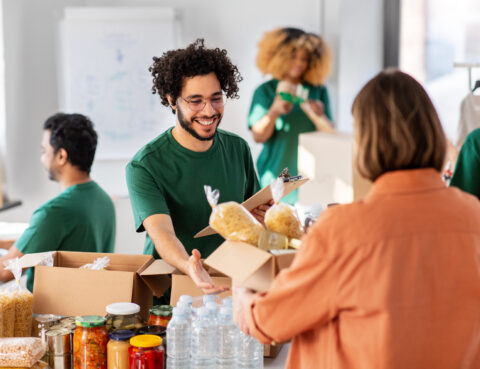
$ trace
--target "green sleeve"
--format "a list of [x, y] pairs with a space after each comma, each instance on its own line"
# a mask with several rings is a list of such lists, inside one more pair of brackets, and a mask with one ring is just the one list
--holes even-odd
[[247, 143], [244, 141], [245, 148], [244, 155], [244, 159], [246, 167], [246, 174], [247, 178], [245, 192], [246, 195], [244, 201], [260, 190], [260, 186], [258, 178], [255, 169], [250, 149]]
[[323, 92], [321, 98], [322, 103], [324, 104], [325, 114], [330, 121], [333, 121], [332, 115], [330, 102], [328, 92], [326, 87], [323, 87]]
[[264, 85], [260, 85], [255, 91], [252, 100], [248, 117], [248, 127], [250, 128], [257, 122], [266, 115], [269, 109], [273, 102], [273, 99], [266, 94], [266, 90]]
[[468, 135], [460, 151], [455, 169], [450, 185], [457, 187], [464, 191], [472, 194], [480, 199], [480, 128]]
[[134, 162], [130, 162], [126, 168], [126, 177], [127, 185], [133, 212], [135, 225], [137, 232], [142, 232], [145, 230], [143, 226], [143, 221], [148, 217], [155, 214], [170, 214], [166, 201], [163, 189], [156, 182], [152, 176], [140, 163]]
[[34, 212], [30, 221], [29, 226], [15, 243], [16, 248], [24, 254], [52, 251], [59, 249], [60, 245], [64, 238], [65, 234], [69, 233], [67, 222], [63, 216], [56, 211], [56, 209], [42, 207]]

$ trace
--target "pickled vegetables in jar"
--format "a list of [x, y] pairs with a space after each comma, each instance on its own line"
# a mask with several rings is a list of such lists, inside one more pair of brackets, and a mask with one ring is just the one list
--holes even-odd
[[164, 369], [164, 357], [165, 353], [162, 344], [162, 338], [154, 335], [150, 335], [138, 335], [130, 339], [129, 358], [130, 369]]
[[77, 318], [75, 322], [77, 327], [74, 333], [73, 342], [73, 353], [74, 369], [107, 369], [107, 346], [108, 336], [105, 324], [105, 318], [98, 316], [90, 315], [92, 316], [84, 316]]
[[169, 305], [157, 305], [152, 307], [149, 311], [150, 315], [149, 318], [148, 325], [152, 325], [164, 327], [166, 328], [172, 316], [173, 307]]

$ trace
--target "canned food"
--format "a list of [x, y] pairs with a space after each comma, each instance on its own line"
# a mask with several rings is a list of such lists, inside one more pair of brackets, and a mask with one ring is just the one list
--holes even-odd
[[42, 332], [46, 332], [47, 330], [51, 329], [51, 327], [59, 322], [61, 318], [61, 316], [50, 314], [37, 314], [39, 315], [34, 315], [32, 322], [33, 322], [32, 333], [33, 337], [42, 337]]
[[67, 353], [71, 353], [71, 331], [67, 329], [56, 329], [54, 330], [50, 330], [46, 332], [47, 350], [48, 355], [62, 355]]
[[58, 355], [47, 355], [47, 359], [49, 367], [52, 369], [71, 369], [72, 367], [72, 355], [73, 354], [69, 353], [68, 354]]

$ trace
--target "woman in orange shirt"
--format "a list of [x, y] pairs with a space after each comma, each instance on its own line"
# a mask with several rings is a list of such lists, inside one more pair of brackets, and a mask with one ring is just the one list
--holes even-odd
[[240, 288], [234, 290], [234, 314], [240, 329], [265, 343], [280, 342], [292, 339], [287, 368], [443, 369], [462, 368], [480, 368], [480, 202], [474, 197], [455, 188], [449, 188], [442, 182], [440, 173], [445, 157], [446, 141], [437, 113], [423, 88], [411, 77], [397, 70], [388, 70], [380, 73], [363, 87], [353, 103], [353, 112], [357, 153], [356, 164], [361, 175], [375, 182], [371, 191], [364, 200], [330, 208], [324, 212], [305, 238], [291, 266], [280, 273], [267, 293], [259, 294]]

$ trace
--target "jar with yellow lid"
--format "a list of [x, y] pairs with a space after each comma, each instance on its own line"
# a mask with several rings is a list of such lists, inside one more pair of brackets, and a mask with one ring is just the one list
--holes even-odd
[[143, 369], [147, 368], [164, 369], [164, 349], [162, 345], [162, 338], [154, 335], [138, 335], [130, 339], [129, 358], [129, 363], [130, 369]]

